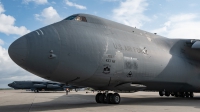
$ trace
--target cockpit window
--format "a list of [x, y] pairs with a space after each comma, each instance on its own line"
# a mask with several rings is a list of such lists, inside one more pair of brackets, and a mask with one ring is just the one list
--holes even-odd
[[87, 21], [86, 17], [82, 16], [76, 16], [78, 15], [74, 16], [71, 16], [65, 19], [66, 20], [73, 20], [80, 21], [87, 22]]
[[77, 17], [75, 16], [71, 16], [65, 19], [66, 20], [72, 20]]
[[75, 20], [78, 21], [82, 21], [82, 18], [79, 16], [77, 16]]
[[86, 18], [82, 16], [78, 16], [74, 19], [77, 21], [80, 21], [87, 22]]
[[87, 22], [87, 19], [84, 17], [82, 17], [82, 21]]

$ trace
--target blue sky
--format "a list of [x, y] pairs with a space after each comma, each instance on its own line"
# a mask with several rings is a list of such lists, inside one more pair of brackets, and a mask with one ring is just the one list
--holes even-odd
[[21, 36], [29, 32], [61, 20], [73, 14], [78, 13], [83, 13], [92, 14], [124, 24], [142, 29], [153, 33], [155, 32], [163, 36], [170, 38], [181, 38], [200, 39], [200, 12], [200, 0], [135, 0], [0, 0], [0, 87], [7, 87], [7, 83], [11, 82], [15, 80], [44, 80], [22, 69], [12, 62], [8, 55], [7, 50], [10, 44], [15, 40]]

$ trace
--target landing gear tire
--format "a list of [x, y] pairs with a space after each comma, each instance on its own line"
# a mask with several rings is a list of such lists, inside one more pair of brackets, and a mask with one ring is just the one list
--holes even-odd
[[165, 95], [163, 93], [163, 91], [159, 91], [159, 95], [161, 96]]
[[100, 103], [104, 103], [105, 94], [103, 92], [99, 97]]
[[119, 104], [121, 100], [120, 95], [117, 93], [111, 94], [113, 93], [108, 93], [107, 95], [104, 93], [98, 93], [95, 98], [95, 99], [97, 103], [102, 103], [115, 104]]
[[180, 97], [184, 98], [185, 97], [185, 93], [184, 92], [180, 92]]
[[96, 96], [96, 102], [99, 103], [106, 103], [105, 99], [106, 97], [105, 93], [98, 93]]
[[191, 98], [195, 97], [194, 96], [193, 92], [189, 92], [190, 99]]
[[178, 92], [175, 92], [174, 95], [175, 97], [179, 97]]
[[159, 91], [159, 95], [161, 96], [165, 96], [164, 95], [168, 97], [169, 97], [170, 95], [175, 97], [186, 98], [184, 97], [188, 98], [190, 97], [191, 98], [195, 97], [194, 96], [193, 92], [175, 92], [163, 91]]
[[106, 101], [109, 105], [110, 104], [112, 103], [111, 98], [113, 94], [112, 93], [108, 93], [106, 97]]
[[188, 99], [189, 97], [189, 93], [187, 92], [185, 92], [185, 95]]
[[111, 100], [112, 104], [119, 104], [121, 99], [120, 100], [120, 95], [118, 93], [114, 93], [113, 95], [112, 93]]
[[103, 93], [98, 93], [95, 98], [95, 99], [97, 103], [101, 103], [100, 98], [100, 97], [102, 94]]
[[36, 89], [35, 91], [34, 89], [34, 93], [38, 93], [40, 91]]
[[103, 95], [103, 102], [101, 103], [107, 103], [107, 97], [105, 93], [101, 94]]
[[165, 96], [169, 97], [170, 96], [170, 92], [165, 91]]
[[171, 96], [175, 96], [175, 93], [173, 92], [171, 92]]

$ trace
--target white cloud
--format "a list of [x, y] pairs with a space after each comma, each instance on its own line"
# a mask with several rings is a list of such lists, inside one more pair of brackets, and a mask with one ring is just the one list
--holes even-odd
[[5, 11], [2, 4], [1, 3], [0, 1], [0, 13], [6, 12]]
[[82, 5], [77, 4], [69, 1], [70, 0], [65, 0], [66, 4], [69, 6], [74, 7], [78, 9], [83, 9], [81, 10], [86, 9], [87, 9], [87, 7]]
[[35, 18], [40, 21], [44, 23], [45, 24], [50, 24], [61, 20], [62, 19], [55, 9], [52, 7], [47, 7], [49, 8], [45, 8], [41, 13], [42, 14], [35, 14]]
[[200, 37], [200, 32], [199, 28], [200, 24], [200, 16], [197, 14], [177, 14], [179, 15], [175, 15], [168, 18], [168, 21], [165, 22], [162, 27], [154, 30], [152, 31], [155, 32], [163, 36], [170, 38], [174, 38], [191, 39], [199, 39]]
[[22, 26], [18, 27], [14, 25], [15, 23], [15, 18], [9, 15], [5, 15], [4, 12], [5, 12], [4, 8], [2, 4], [0, 4], [0, 32], [3, 33], [7, 34], [7, 35], [11, 34], [20, 35], [20, 36], [25, 34], [29, 32], [31, 32], [24, 26]]
[[47, 4], [48, 2], [48, 0], [23, 0], [23, 3], [28, 4], [29, 2], [33, 2], [40, 5], [41, 4], [42, 5], [43, 4]]
[[4, 45], [4, 41], [0, 39], [0, 45]]
[[196, 14], [180, 14], [178, 15], [172, 16], [168, 19], [172, 22], [176, 22], [185, 21], [189, 21], [194, 19], [198, 17], [197, 16]]
[[113, 19], [121, 23], [134, 27], [141, 27], [143, 24], [143, 22], [149, 21], [151, 20], [142, 13], [146, 10], [146, 8], [148, 5], [148, 3], [146, 3], [146, 0], [126, 0], [124, 1], [120, 1], [120, 6], [117, 8], [113, 10]]
[[0, 47], [0, 88], [3, 88], [8, 87], [7, 84], [13, 82], [11, 81], [20, 80], [43, 80], [43, 79], [33, 75], [33, 74], [30, 73], [24, 70], [15, 64], [10, 58], [8, 54], [8, 50], [4, 48], [1, 45]]
[[[19, 77], [19, 78], [18, 79], [18, 80], [22, 79], [20, 77], [28, 76], [30, 79], [34, 79], [32, 77], [38, 78], [37, 77], [32, 75], [19, 67], [11, 60], [8, 54], [8, 50], [2, 47], [3, 44], [4, 46], [4, 41], [0, 39], [0, 88], [3, 87], [7, 87], [7, 84], [14, 80], [11, 78], [14, 77]], [[3, 33], [8, 34], [6, 35], [12, 34], [19, 35], [23, 35], [29, 32], [30, 32], [26, 27], [22, 26], [18, 27], [14, 25], [15, 23], [15, 18], [9, 15], [4, 14], [5, 10], [2, 4], [0, 2], [0, 32]]]

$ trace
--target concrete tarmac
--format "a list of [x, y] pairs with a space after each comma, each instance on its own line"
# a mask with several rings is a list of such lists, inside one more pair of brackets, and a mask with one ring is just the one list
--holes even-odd
[[96, 93], [87, 93], [86, 95], [86, 91], [73, 92], [69, 92], [69, 96], [68, 94], [67, 96], [65, 92], [48, 92], [34, 93], [29, 91], [21, 90], [0, 90], [0, 112], [100, 112], [98, 111], [105, 112], [200, 112], [200, 94], [195, 94], [195, 97], [193, 99], [189, 98], [162, 97], [159, 96], [157, 92], [148, 92], [126, 93], [120, 93], [121, 97], [121, 103], [117, 105], [113, 104], [97, 104], [95, 101], [95, 97]]

